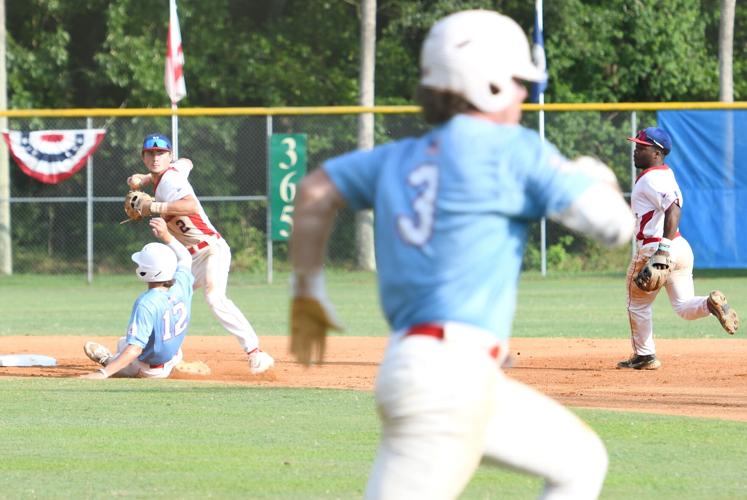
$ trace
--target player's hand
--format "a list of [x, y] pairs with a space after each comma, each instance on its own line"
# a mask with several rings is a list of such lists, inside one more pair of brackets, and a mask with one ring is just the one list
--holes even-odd
[[82, 379], [97, 380], [103, 380], [107, 378], [104, 374], [99, 371], [89, 373], [78, 376]]
[[290, 352], [300, 362], [307, 366], [313, 363], [321, 363], [324, 357], [326, 344], [327, 331], [331, 329], [338, 330], [343, 330], [334, 316], [334, 312], [326, 309], [321, 302], [314, 298], [302, 297], [296, 297], [292, 299], [290, 324], [291, 328], [291, 339]]
[[652, 263], [653, 266], [658, 269], [668, 269], [670, 266], [670, 253], [667, 251], [659, 249], [654, 255], [657, 255], [663, 257], [663, 259], [654, 259]]
[[321, 270], [301, 276], [291, 275], [291, 284], [293, 296], [291, 306], [290, 329], [291, 327], [290, 346], [291, 354], [295, 356], [298, 361], [308, 366], [312, 363], [323, 361], [328, 329], [343, 331], [343, 327], [337, 318], [332, 304], [327, 297], [323, 274]]
[[145, 197], [139, 197], [135, 202], [134, 207], [137, 212], [143, 217], [147, 217], [152, 215], [150, 209], [152, 203], [152, 199], [149, 199]]
[[127, 183], [130, 188], [134, 190], [140, 190], [143, 186], [147, 184], [147, 182], [145, 179], [150, 177], [149, 174], [134, 174], [127, 178]]
[[168, 245], [173, 238], [169, 232], [164, 218], [156, 217], [149, 220], [149, 225], [154, 235]]

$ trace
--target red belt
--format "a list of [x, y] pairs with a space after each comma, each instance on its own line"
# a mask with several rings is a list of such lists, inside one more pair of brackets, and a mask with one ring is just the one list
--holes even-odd
[[[198, 251], [210, 245], [210, 240], [204, 240], [199, 243], [188, 248], [189, 253], [193, 255], [194, 254]], [[220, 239], [221, 237], [219, 233], [215, 233], [215, 235], [216, 239]]]
[[[651, 238], [639, 238], [637, 239], [642, 240], [642, 245], [646, 245], [651, 243], [660, 242], [662, 238], [658, 238], [655, 237]], [[678, 230], [672, 239], [676, 238], [682, 235], [680, 233]]]
[[[444, 329], [442, 325], [426, 323], [422, 323], [410, 327], [405, 334], [405, 336], [418, 335], [428, 336], [442, 340], [444, 339]], [[497, 359], [500, 351], [499, 346], [497, 345], [489, 349], [488, 353], [492, 358]]]
[[157, 369], [162, 368], [166, 365], [164, 364], [152, 365], [152, 364], [148, 366], [152, 369]]

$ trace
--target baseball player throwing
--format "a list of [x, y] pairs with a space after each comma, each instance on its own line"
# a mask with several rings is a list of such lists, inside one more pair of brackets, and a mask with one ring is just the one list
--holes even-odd
[[150, 378], [167, 378], [182, 359], [181, 346], [187, 332], [190, 319], [194, 279], [190, 270], [192, 259], [185, 247], [169, 234], [164, 219], [154, 217], [149, 223], [155, 235], [165, 243], [149, 243], [139, 252], [132, 255], [132, 259], [137, 265], [136, 274], [140, 280], [147, 283], [147, 290], [138, 297], [134, 304], [126, 335], [118, 343], [116, 356], [104, 346], [95, 342], [87, 342], [83, 350], [89, 358], [102, 366], [98, 371], [81, 376], [90, 379], [104, 379], [112, 376]]
[[172, 162], [172, 146], [170, 140], [162, 134], [150, 134], [144, 139], [141, 157], [150, 174], [136, 174], [126, 179], [131, 189], [139, 189], [153, 183], [155, 202], [145, 201], [137, 207], [142, 216], [159, 215], [166, 220], [169, 232], [185, 246], [193, 258], [192, 269], [195, 279], [194, 288], [203, 287], [206, 301], [214, 314], [223, 327], [236, 337], [248, 356], [249, 369], [252, 374], [262, 374], [274, 365], [273, 357], [259, 349], [259, 341], [255, 331], [247, 319], [226, 294], [229, 271], [232, 257], [230, 247], [211, 223], [198, 200], [188, 179], [193, 163], [187, 159], [179, 159]]
[[[636, 219], [636, 236], [637, 252], [630, 264], [627, 275], [628, 314], [630, 322], [633, 353], [629, 359], [619, 362], [617, 368], [626, 368], [654, 370], [660, 368], [661, 362], [657, 359], [653, 335], [652, 306], [661, 286], [665, 286], [672, 307], [679, 316], [687, 320], [695, 320], [714, 314], [728, 334], [734, 334], [739, 326], [737, 313], [730, 307], [723, 293], [717, 290], [707, 296], [695, 296], [692, 272], [694, 260], [692, 249], [678, 229], [683, 202], [683, 197], [671, 168], [663, 162], [673, 147], [670, 135], [662, 128], [650, 127], [640, 131], [628, 140], [636, 143], [634, 154], [634, 165], [641, 171], [636, 180], [631, 196], [631, 203]], [[657, 281], [650, 287], [644, 286], [650, 281]]]
[[377, 378], [375, 394], [382, 425], [381, 441], [365, 493], [368, 499], [453, 499], [459, 495], [482, 460], [545, 478], [544, 498], [590, 499], [598, 496], [606, 473], [607, 456], [603, 443], [588, 426], [557, 402], [504, 375], [500, 368], [509, 351], [508, 341], [516, 303], [517, 285], [529, 223], [545, 216], [611, 245], [623, 244], [632, 236], [633, 218], [610, 169], [591, 157], [570, 161], [533, 131], [520, 127], [521, 105], [528, 93], [518, 80], [539, 81], [546, 75], [532, 63], [527, 38], [515, 21], [492, 11], [473, 10], [449, 15], [432, 26], [422, 47], [419, 98], [426, 120], [436, 126], [429, 133], [330, 159], [300, 182], [291, 247], [294, 272], [291, 323], [291, 352], [305, 364], [321, 359], [327, 329], [339, 325], [325, 292], [322, 270], [324, 252], [337, 209], [345, 205], [375, 211], [376, 253], [381, 304], [393, 332]]

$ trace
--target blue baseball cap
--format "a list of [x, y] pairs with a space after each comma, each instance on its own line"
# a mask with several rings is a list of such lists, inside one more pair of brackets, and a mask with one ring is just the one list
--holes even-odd
[[170, 139], [166, 136], [162, 134], [158, 133], [155, 133], [147, 135], [144, 140], [142, 151], [154, 150], [161, 151], [172, 151], [172, 145]]
[[655, 127], [649, 127], [639, 131], [635, 137], [629, 137], [628, 141], [634, 142], [640, 144], [659, 147], [661, 149], [667, 154], [671, 151], [672, 145], [672, 141], [670, 135], [663, 129]]

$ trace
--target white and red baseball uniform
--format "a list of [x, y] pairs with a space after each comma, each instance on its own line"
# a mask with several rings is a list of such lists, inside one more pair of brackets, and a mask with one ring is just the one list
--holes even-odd
[[[683, 197], [672, 170], [666, 165], [657, 165], [640, 172], [631, 195], [631, 205], [636, 218], [636, 238], [637, 252], [630, 265], [627, 273], [628, 309], [631, 331], [631, 339], [634, 352], [639, 355], [648, 355], [655, 354], [653, 335], [652, 305], [659, 291], [646, 292], [638, 288], [633, 280], [649, 259], [657, 250], [663, 235], [665, 212], [674, 202], [683, 208]], [[671, 274], [665, 286], [673, 309], [681, 317], [687, 320], [699, 319], [710, 315], [707, 305], [707, 296], [694, 296], [694, 286], [692, 273], [694, 258], [692, 250], [688, 242], [678, 231], [669, 250], [671, 261]]]
[[[170, 233], [185, 246], [193, 257], [192, 272], [195, 278], [194, 288], [204, 287], [205, 299], [214, 314], [223, 327], [236, 337], [244, 350], [249, 353], [258, 349], [258, 338], [253, 327], [236, 305], [227, 297], [226, 292], [229, 271], [232, 257], [230, 247], [210, 221], [198, 200], [198, 209], [196, 213], [186, 216], [164, 216]], [[192, 165], [176, 161], [154, 183], [155, 198], [156, 202], [174, 202], [190, 195], [197, 198], [187, 177]]]

